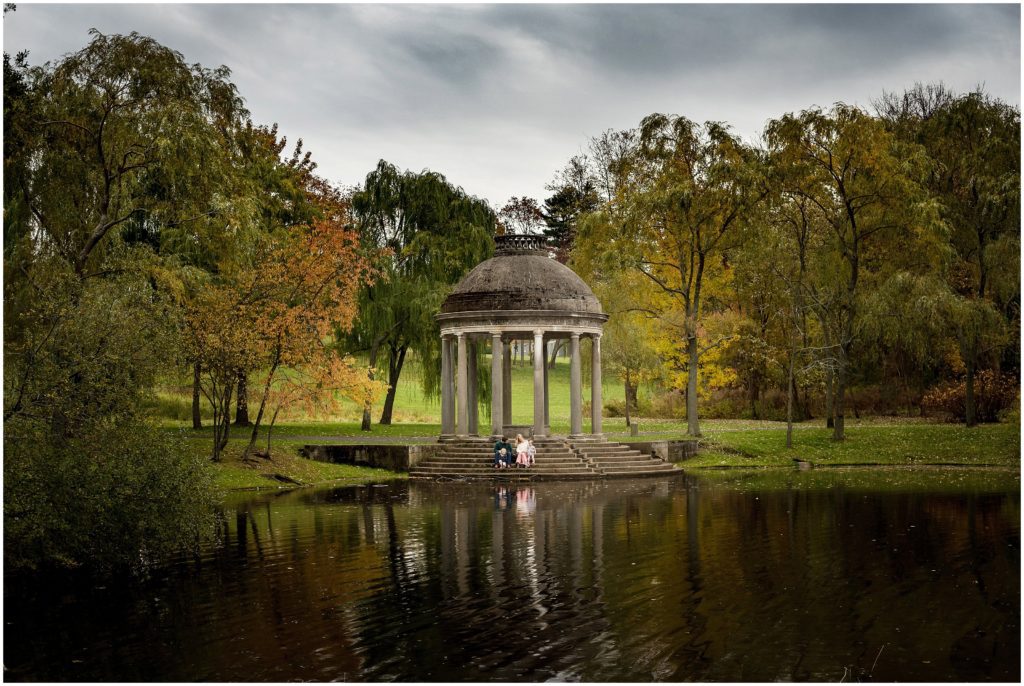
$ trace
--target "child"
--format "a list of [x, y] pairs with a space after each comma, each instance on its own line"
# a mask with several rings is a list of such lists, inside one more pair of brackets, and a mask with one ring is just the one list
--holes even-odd
[[532, 439], [528, 439], [527, 460], [527, 467], [531, 467], [535, 465], [536, 455], [536, 449]]
[[502, 435], [494, 445], [494, 461], [493, 468], [502, 468], [506, 466], [507, 456], [506, 444]]
[[517, 456], [516, 463], [517, 467], [527, 467], [529, 458], [528, 459], [529, 442], [524, 439], [521, 434], [516, 437], [517, 444], [516, 445]]

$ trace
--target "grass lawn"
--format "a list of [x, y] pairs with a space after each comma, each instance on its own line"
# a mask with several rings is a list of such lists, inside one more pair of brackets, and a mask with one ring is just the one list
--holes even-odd
[[[822, 419], [794, 425], [794, 449], [785, 449], [785, 423], [759, 420], [701, 419], [701, 452], [684, 465], [689, 469], [721, 467], [792, 467], [794, 457], [820, 465], [917, 465], [936, 464], [1020, 466], [1020, 423], [978, 426], [969, 430], [960, 425], [932, 423], [925, 420], [888, 417], [847, 419], [847, 441], [834, 444]], [[420, 388], [420, 369], [415, 359], [404, 370], [397, 391], [393, 425], [378, 425], [380, 404], [374, 408], [372, 430], [364, 433], [360, 428], [361, 410], [348, 402], [337, 416], [312, 418], [299, 415], [280, 420], [274, 429], [275, 458], [300, 460], [296, 449], [304, 442], [358, 441], [433, 442], [440, 431], [439, 399], [425, 399]], [[169, 429], [184, 429], [191, 439], [208, 451], [212, 433], [207, 415], [204, 430], [191, 430], [191, 386], [169, 384], [149, 411]], [[561, 357], [549, 375], [551, 429], [556, 434], [569, 433], [569, 363]], [[289, 463], [266, 467], [306, 483], [349, 478], [376, 478], [353, 468], [333, 465], [293, 465]], [[513, 424], [532, 424], [532, 368], [529, 363], [513, 365]], [[640, 437], [645, 440], [685, 439], [686, 420], [639, 418]], [[250, 467], [231, 462], [230, 457], [220, 468], [223, 482], [235, 488], [274, 484]], [[628, 437], [629, 433], [623, 417], [604, 417], [603, 432], [614, 441]], [[606, 375], [603, 390], [605, 400], [623, 400], [622, 384]], [[231, 450], [238, 454], [249, 429], [233, 428]], [[479, 424], [485, 432], [490, 422], [482, 406]], [[588, 373], [584, 373], [584, 400], [589, 400]], [[585, 415], [584, 430], [590, 429]]]
[[888, 425], [872, 423], [847, 425], [847, 441], [839, 443], [831, 441], [831, 430], [821, 427], [810, 427], [793, 431], [793, 449], [785, 449], [785, 428], [728, 430], [721, 426], [707, 429], [698, 455], [684, 464], [688, 468], [728, 466], [792, 466], [794, 458], [820, 465], [931, 465], [935, 464], [1020, 466], [1020, 429], [1018, 424], [981, 425], [970, 429], [954, 424], [906, 423]]
[[[372, 435], [417, 435], [414, 428], [398, 428], [422, 426], [425, 435], [438, 435], [440, 423], [440, 398], [427, 398], [422, 394], [419, 361], [413, 360], [405, 365], [398, 386], [393, 414], [394, 425], [386, 427], [377, 424], [383, 404], [383, 397], [376, 405], [372, 413]], [[345, 400], [338, 415], [317, 418], [319, 422], [311, 423], [308, 417], [294, 417], [280, 420], [274, 430], [293, 435], [358, 435], [362, 412], [361, 408]], [[159, 391], [157, 400], [149, 409], [151, 414], [168, 427], [191, 427], [191, 386], [180, 380], [164, 385]], [[568, 431], [570, 418], [569, 393], [569, 362], [567, 358], [558, 358], [555, 369], [549, 371], [549, 416], [553, 428]], [[512, 418], [514, 424], [531, 424], [533, 420], [533, 367], [528, 363], [513, 365], [512, 384], [513, 391]], [[605, 402], [624, 399], [623, 385], [614, 379], [606, 378], [601, 387]], [[209, 404], [204, 398], [201, 403], [204, 423], [212, 420]], [[586, 402], [590, 399], [589, 374], [584, 372], [583, 395]], [[489, 414], [481, 404], [480, 426], [489, 426]], [[321, 428], [311, 434], [304, 428], [293, 430], [294, 426], [302, 427], [317, 426]], [[256, 409], [250, 405], [250, 411], [253, 415]], [[481, 366], [489, 367], [488, 361]]]

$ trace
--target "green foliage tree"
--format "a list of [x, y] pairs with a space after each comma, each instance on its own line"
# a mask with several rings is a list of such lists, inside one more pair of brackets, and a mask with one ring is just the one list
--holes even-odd
[[[725, 254], [742, 241], [746, 220], [762, 198], [756, 154], [714, 121], [701, 126], [683, 117], [652, 114], [641, 122], [635, 150], [615, 169], [617, 195], [602, 214], [587, 223], [587, 240], [599, 245], [618, 260], [620, 268], [636, 269], [661, 296], [647, 300], [649, 313], [670, 325], [675, 325], [687, 362], [687, 418], [689, 435], [700, 435], [698, 412], [698, 367], [700, 358], [701, 318], [707, 272], [720, 268]], [[618, 140], [630, 140], [634, 136], [620, 136]]]
[[588, 158], [582, 155], [573, 157], [547, 189], [554, 194], [545, 199], [542, 214], [546, 227], [543, 231], [559, 262], [566, 263], [572, 250], [580, 217], [597, 210], [600, 203]]
[[214, 219], [235, 212], [242, 197], [234, 181], [235, 137], [246, 113], [225, 68], [210, 71], [184, 62], [181, 55], [141, 35], [107, 36], [94, 32], [88, 46], [52, 64], [30, 66], [26, 58], [5, 59], [5, 169], [13, 173], [4, 187], [4, 372], [5, 522], [9, 525], [6, 551], [17, 564], [128, 565], [193, 540], [199, 534], [211, 495], [208, 480], [185, 445], [162, 437], [139, 410], [156, 379], [179, 363], [180, 304], [193, 273], [159, 248], [165, 228], [185, 226], [210, 227]]
[[833, 260], [830, 271], [838, 277], [838, 295], [824, 324], [835, 336], [829, 341], [838, 352], [833, 439], [845, 439], [845, 398], [850, 379], [852, 351], [862, 326], [863, 296], [887, 275], [900, 269], [927, 270], [937, 267], [935, 253], [924, 248], [933, 240], [936, 223], [930, 203], [920, 183], [924, 173], [925, 158], [920, 147], [907, 145], [885, 130], [883, 123], [857, 108], [838, 104], [829, 113], [815, 108], [768, 123], [765, 136], [776, 163], [790, 168], [787, 191], [806, 198], [829, 228]]
[[[376, 281], [361, 291], [358, 318], [348, 338], [350, 348], [368, 350], [371, 379], [381, 350], [387, 355], [387, 375], [388, 389], [380, 419], [381, 424], [391, 424], [396, 389], [407, 354], [411, 348], [419, 353], [424, 362], [423, 384], [428, 392], [436, 392], [439, 376], [439, 332], [434, 316], [449, 291], [467, 271], [492, 253], [496, 216], [486, 203], [453, 186], [437, 172], [403, 172], [382, 159], [351, 199], [358, 231], [366, 250], [383, 255], [375, 261]], [[370, 430], [369, 406], [363, 413], [362, 429]]]
[[[980, 365], [995, 358], [1008, 341], [1006, 333], [1019, 320], [1020, 184], [1020, 110], [978, 91], [957, 96], [940, 85], [918, 85], [900, 95], [887, 93], [876, 105], [882, 118], [899, 137], [925, 147], [931, 162], [928, 187], [941, 206], [941, 215], [949, 230], [948, 239], [952, 259], [945, 276], [950, 291], [960, 302], [949, 304], [947, 322], [955, 335], [966, 372], [965, 423], [970, 426], [976, 423], [974, 377]], [[1014, 334], [1019, 342], [1019, 323]]]

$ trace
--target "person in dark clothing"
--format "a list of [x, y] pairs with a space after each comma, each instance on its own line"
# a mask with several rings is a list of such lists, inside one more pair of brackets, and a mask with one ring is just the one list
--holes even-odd
[[503, 468], [507, 466], [507, 457], [509, 450], [508, 445], [502, 436], [494, 443], [494, 468]]

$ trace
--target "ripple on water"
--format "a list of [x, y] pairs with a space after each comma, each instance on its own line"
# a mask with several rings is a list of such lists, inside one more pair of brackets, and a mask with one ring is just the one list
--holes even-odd
[[481, 484], [444, 486], [404, 484], [386, 489], [335, 489], [250, 498], [232, 504], [222, 542], [205, 547], [197, 561], [183, 558], [146, 581], [97, 590], [66, 589], [59, 601], [46, 587], [25, 580], [5, 584], [5, 651], [12, 680], [221, 681], [350, 680], [373, 681], [665, 681], [878, 680], [1019, 680], [1019, 489], [1000, 494], [852, 493], [833, 487], [816, 491], [743, 491], [684, 480], [534, 485], [502, 492]]

